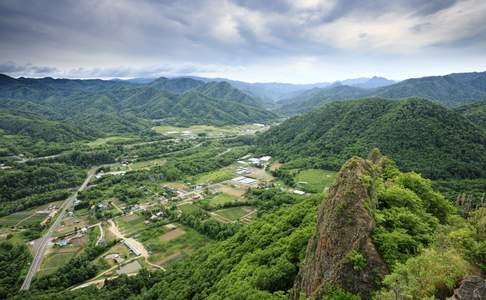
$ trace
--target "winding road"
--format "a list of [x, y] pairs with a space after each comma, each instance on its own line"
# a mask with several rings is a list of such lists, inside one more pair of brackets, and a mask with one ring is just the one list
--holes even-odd
[[49, 229], [45, 234], [40, 240], [37, 247], [34, 248], [35, 255], [28, 272], [21, 287], [21, 290], [29, 290], [31, 282], [35, 274], [38, 270], [41, 264], [44, 255], [47, 249], [49, 243], [52, 237], [52, 235], [59, 226], [66, 213], [67, 210], [72, 207], [73, 203], [77, 196], [77, 194], [85, 189], [95, 172], [96, 168], [92, 168], [94, 169], [89, 170], [86, 178], [82, 185], [79, 188], [76, 193], [67, 198], [60, 209], [57, 217]]

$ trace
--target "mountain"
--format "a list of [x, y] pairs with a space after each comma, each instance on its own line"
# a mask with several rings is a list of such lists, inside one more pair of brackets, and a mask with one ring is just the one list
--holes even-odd
[[150, 82], [148, 85], [150, 87], [160, 91], [166, 91], [179, 94], [197, 87], [204, 85], [204, 82], [190, 78], [184, 78], [170, 79], [162, 77]]
[[[167, 266], [164, 272], [153, 272], [143, 269], [135, 276], [110, 279], [103, 288], [86, 288], [71, 290], [52, 287], [54, 280], [44, 281], [46, 285], [34, 285], [29, 291], [13, 297], [13, 299], [207, 299], [372, 299], [446, 299], [462, 279], [477, 272], [478, 266], [468, 260], [471, 255], [481, 258], [481, 236], [475, 234], [484, 220], [471, 216], [471, 220], [463, 220], [441, 194], [433, 190], [428, 180], [415, 173], [402, 173], [392, 161], [374, 149], [366, 159], [355, 157], [345, 163], [328, 192], [309, 196], [297, 196], [277, 188], [251, 189], [248, 193], [249, 199], [263, 212], [251, 223], [242, 227], [226, 240], [214, 241], [196, 251], [190, 256], [184, 256]], [[196, 216], [196, 211], [187, 217]]]
[[52, 153], [65, 148], [65, 144], [85, 140], [91, 140], [102, 136], [131, 134], [140, 136], [155, 134], [150, 128], [154, 125], [153, 120], [172, 125], [187, 126], [196, 124], [225, 125], [253, 123], [264, 123], [277, 117], [275, 114], [265, 109], [260, 101], [224, 82], [204, 82], [188, 78], [174, 79], [160, 78], [149, 83], [132, 83], [120, 80], [78, 80], [43, 78], [39, 79], [23, 78], [16, 79], [1, 74], [0, 79], [0, 134], [2, 138], [0, 145], [0, 152], [5, 154], [18, 153], [33, 154]]
[[[180, 78], [170, 79], [161, 77], [146, 84], [138, 84], [117, 80], [75, 80], [46, 78], [36, 79], [21, 78], [15, 79], [4, 75], [0, 79], [0, 100], [0, 108], [15, 109], [28, 105], [35, 108], [37, 112], [42, 113], [43, 117], [75, 123], [79, 126], [89, 126], [94, 120], [100, 130], [107, 133], [120, 133], [125, 126], [127, 132], [134, 132], [129, 123], [148, 125], [143, 130], [149, 129], [147, 119], [165, 120], [177, 125], [206, 124], [220, 125], [227, 124], [241, 124], [249, 122], [264, 122], [277, 116], [266, 110], [258, 100], [224, 82], [205, 82], [189, 78]], [[123, 119], [131, 120], [128, 124]]]
[[[381, 171], [386, 160], [377, 156], [373, 162], [359, 158], [354, 158], [346, 163], [342, 168], [338, 177], [330, 189], [327, 201], [323, 201], [322, 205], [319, 210], [315, 233], [308, 243], [305, 260], [295, 281], [292, 299], [299, 300], [301, 293], [320, 299], [326, 294], [327, 285], [337, 286], [365, 298], [371, 298], [372, 291], [377, 290], [381, 281], [389, 273], [387, 265], [382, 258], [372, 238], [372, 234], [375, 227], [373, 212], [371, 208], [376, 206], [376, 200], [375, 187], [368, 186], [362, 178], [370, 178], [371, 184], [377, 180], [377, 173]], [[356, 270], [352, 260], [345, 258], [353, 256], [362, 257], [364, 263], [359, 266], [360, 270]]]
[[323, 104], [342, 99], [354, 99], [366, 96], [369, 92], [365, 89], [338, 84], [331, 87], [323, 89], [319, 88], [315, 88], [301, 93], [297, 97], [283, 100], [278, 103], [282, 106], [278, 107], [279, 112], [284, 114], [291, 115], [309, 111]]
[[[395, 167], [393, 162], [374, 149], [365, 160], [355, 156], [344, 164], [336, 180], [331, 187], [327, 199], [323, 200], [319, 210], [314, 234], [308, 243], [305, 257], [295, 281], [291, 299], [298, 300], [304, 295], [312, 299], [395, 299], [392, 289], [402, 280], [408, 282], [417, 274], [400, 279], [399, 263], [411, 262], [417, 259], [418, 249], [429, 246], [435, 240], [439, 224], [445, 224], [454, 210], [451, 204], [440, 194], [433, 191], [429, 181], [414, 173], [403, 173]], [[450, 253], [445, 260], [450, 259], [436, 271], [422, 263], [419, 267], [424, 273], [417, 276], [429, 278], [435, 272], [444, 273], [446, 268], [457, 269], [466, 262], [462, 259], [452, 261]], [[414, 299], [423, 299], [426, 294], [437, 296], [443, 293], [451, 294], [454, 284], [441, 288], [433, 288], [428, 292], [423, 284], [418, 291], [398, 291], [404, 295], [415, 295]], [[374, 292], [383, 287], [383, 282], [390, 290], [378, 294]], [[438, 247], [442, 253], [447, 253], [447, 249]], [[431, 252], [430, 256], [435, 256], [434, 250], [427, 249]], [[445, 297], [431, 297], [437, 299]], [[428, 257], [427, 264], [431, 262]]]
[[455, 111], [459, 113], [481, 128], [486, 131], [486, 101], [482, 101], [482, 102], [475, 103], [468, 105], [461, 106], [455, 109]]
[[[177, 82], [182, 81], [186, 83], [189, 81], [192, 88], [183, 88], [179, 85], [180, 94], [171, 93], [174, 89], [170, 91], [158, 91], [154, 86], [154, 82], [141, 89], [123, 101], [124, 111], [133, 113], [144, 118], [156, 120], [170, 124], [184, 126], [196, 124], [210, 124], [219, 126], [223, 125], [253, 123], [256, 122], [263, 123], [276, 118], [275, 114], [265, 109], [261, 103], [247, 94], [233, 87], [229, 84], [224, 82], [212, 82], [204, 83], [200, 81], [194, 82], [196, 80], [184, 78], [185, 79], [170, 79]], [[164, 85], [167, 85], [164, 78]]]
[[341, 81], [337, 81], [336, 83], [349, 86], [366, 89], [370, 89], [382, 87], [391, 85], [395, 83], [396, 83], [396, 81], [387, 79], [383, 77], [373, 76], [375, 77], [370, 78], [362, 77], [364, 78], [349, 79]]
[[393, 84], [395, 81], [380, 77], [377, 76], [370, 78], [365, 77], [353, 79], [348, 79], [341, 81], [337, 81], [333, 83], [329, 82], [314, 83], [308, 84], [296, 84], [272, 82], [264, 83], [250, 83], [241, 81], [231, 80], [223, 78], [212, 78], [196, 77], [192, 76], [191, 78], [207, 82], [218, 81], [226, 82], [239, 89], [242, 90], [267, 102], [273, 102], [292, 97], [302, 92], [312, 89], [332, 87], [336, 85], [344, 85], [366, 89], [381, 87]]
[[[286, 99], [280, 100], [280, 111], [290, 115], [308, 111], [322, 104], [337, 100], [344, 100], [375, 96], [393, 99], [398, 99], [410, 97], [419, 97], [428, 99], [432, 101], [448, 107], [455, 107], [466, 104], [481, 101], [486, 99], [486, 72], [479, 73], [460, 73], [441, 76], [435, 76], [409, 79], [393, 84], [376, 88], [372, 88], [373, 84], [367, 85], [360, 85], [359, 81], [344, 81], [341, 83], [353, 84], [356, 89], [343, 88], [339, 93], [335, 91], [336, 85], [326, 88], [317, 89], [312, 92], [305, 91]], [[379, 78], [374, 78], [369, 81], [382, 82], [383, 80]]]
[[486, 71], [479, 73], [460, 73], [441, 76], [437, 76], [409, 79], [387, 87], [376, 90], [374, 95], [390, 98], [400, 98], [416, 96], [417, 97], [422, 97], [449, 107], [453, 107], [486, 99]]
[[355, 155], [364, 155], [374, 147], [378, 147], [385, 154], [394, 157], [399, 167], [405, 170], [417, 171], [430, 178], [456, 177], [461, 178], [484, 177], [486, 173], [486, 134], [457, 112], [423, 99], [392, 100], [379, 98], [369, 98], [360, 100], [332, 102], [304, 115], [291, 118], [261, 135], [258, 140], [260, 151], [274, 156], [283, 161], [298, 161], [311, 166], [337, 169], [347, 159]]

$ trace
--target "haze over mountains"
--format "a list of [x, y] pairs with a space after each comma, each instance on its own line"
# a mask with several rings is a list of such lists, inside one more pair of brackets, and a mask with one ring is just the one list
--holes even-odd
[[337, 100], [355, 99], [372, 96], [376, 96], [395, 99], [410, 97], [422, 97], [449, 107], [453, 107], [479, 101], [486, 99], [486, 72], [475, 72], [473, 73], [463, 73], [451, 74], [443, 76], [435, 76], [409, 79], [390, 85], [373, 89], [364, 89], [357, 87], [342, 85], [329, 88], [321, 88], [303, 92], [291, 98], [282, 100], [278, 103], [281, 105], [280, 112], [287, 114], [294, 114], [308, 111], [322, 104]]

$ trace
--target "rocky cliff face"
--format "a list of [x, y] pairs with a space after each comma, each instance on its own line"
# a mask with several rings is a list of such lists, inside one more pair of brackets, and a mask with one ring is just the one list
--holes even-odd
[[372, 153], [368, 160], [353, 158], [344, 165], [337, 179], [330, 189], [328, 198], [324, 200], [319, 210], [316, 233], [309, 241], [306, 252], [306, 257], [294, 284], [294, 292], [291, 299], [299, 299], [301, 295], [317, 299], [323, 298], [327, 286], [339, 287], [353, 293], [358, 294], [364, 299], [371, 298], [371, 292], [377, 288], [379, 283], [388, 271], [386, 265], [381, 258], [374, 245], [371, 236], [374, 226], [372, 211], [376, 201], [374, 193], [375, 179], [380, 175], [382, 166], [385, 161], [378, 153]]

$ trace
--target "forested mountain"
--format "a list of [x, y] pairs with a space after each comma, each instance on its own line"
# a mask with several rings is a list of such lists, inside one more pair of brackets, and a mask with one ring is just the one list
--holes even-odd
[[[174, 79], [160, 78], [147, 84], [138, 84], [117, 80], [75, 80], [46, 78], [38, 79], [23, 78], [15, 79], [1, 74], [0, 79], [0, 108], [4, 117], [0, 128], [6, 132], [28, 136], [35, 141], [41, 139], [47, 142], [64, 142], [70, 140], [88, 139], [109, 134], [134, 133], [149, 132], [153, 119], [176, 125], [209, 124], [218, 125], [239, 124], [255, 122], [265, 122], [277, 116], [265, 109], [258, 100], [224, 82], [213, 82], [207, 83], [189, 78], [180, 78]], [[47, 137], [47, 131], [51, 131]]]
[[485, 130], [486, 130], [486, 101], [481, 101], [483, 102], [480, 102], [468, 105], [461, 106], [455, 109], [455, 111], [459, 113], [465, 117], [470, 120], [475, 124]]
[[249, 191], [249, 197], [259, 205], [272, 208], [253, 223], [241, 228], [231, 237], [226, 240], [212, 243], [171, 265], [165, 273], [141, 271], [139, 275], [131, 277], [123, 276], [106, 282], [103, 289], [91, 287], [70, 291], [52, 287], [47, 290], [32, 290], [16, 295], [14, 299], [161, 299], [288, 299], [300, 299], [304, 295], [312, 299], [370, 299], [374, 295], [383, 300], [396, 299], [397, 291], [400, 298], [421, 299], [450, 295], [461, 279], [475, 273], [474, 268], [482, 264], [483, 231], [479, 228], [484, 220], [481, 211], [473, 212], [468, 220], [460, 218], [446, 199], [431, 188], [430, 182], [415, 173], [403, 173], [395, 167], [394, 163], [374, 150], [367, 159], [355, 157], [347, 162], [327, 194], [302, 197], [289, 194], [277, 189], [257, 189]]
[[298, 95], [294, 98], [286, 99], [279, 102], [282, 105], [279, 109], [280, 113], [292, 115], [309, 111], [323, 104], [342, 99], [354, 99], [362, 97], [370, 93], [368, 90], [344, 85], [335, 85], [335, 86], [323, 89], [321, 88], [315, 88], [304, 92]]
[[393, 156], [399, 166], [405, 170], [417, 171], [430, 178], [455, 177], [461, 178], [486, 176], [486, 134], [468, 120], [456, 112], [422, 99], [390, 100], [379, 98], [370, 98], [359, 100], [334, 102], [325, 105], [309, 113], [292, 118], [264, 133], [259, 139], [260, 150], [274, 156], [283, 161], [299, 160], [310, 165], [337, 169], [347, 159], [354, 155], [365, 155], [371, 148], [378, 147], [387, 155]]
[[372, 89], [359, 89], [359, 84], [354, 87], [335, 86], [305, 91], [288, 99], [280, 100], [281, 112], [288, 114], [295, 114], [308, 111], [320, 105], [336, 100], [344, 100], [375, 96], [393, 99], [397, 99], [411, 97], [419, 97], [428, 99], [432, 101], [448, 107], [454, 107], [474, 102], [481, 101], [486, 99], [486, 72], [478, 73], [460, 73], [441, 76], [436, 76], [408, 79], [388, 86]]
[[359, 88], [368, 89], [377, 88], [391, 85], [395, 83], [396, 83], [396, 81], [387, 79], [387, 78], [375, 76], [371, 78], [363, 78], [349, 79], [341, 81], [335, 82], [344, 85], [346, 85]]
[[149, 86], [160, 91], [167, 91], [173, 93], [179, 94], [194, 88], [204, 85], [204, 82], [190, 78], [184, 78], [170, 79], [163, 77], [161, 77], [149, 83]]

